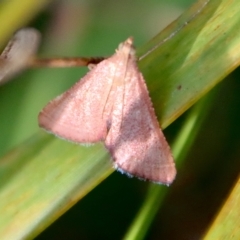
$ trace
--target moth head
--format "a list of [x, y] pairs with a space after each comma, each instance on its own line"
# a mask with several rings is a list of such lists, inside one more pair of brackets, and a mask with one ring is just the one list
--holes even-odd
[[128, 55], [129, 54], [133, 56], [135, 56], [135, 49], [133, 45], [133, 37], [129, 37], [127, 40], [122, 43], [120, 43], [117, 50], [115, 51], [117, 52], [121, 51], [123, 53]]

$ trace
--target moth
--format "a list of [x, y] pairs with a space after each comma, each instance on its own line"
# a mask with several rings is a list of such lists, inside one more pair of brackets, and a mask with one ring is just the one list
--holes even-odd
[[93, 67], [83, 78], [67, 91], [47, 104], [40, 113], [38, 118], [40, 127], [60, 137], [76, 143], [94, 143], [102, 141], [112, 157], [114, 168], [123, 173], [125, 173], [129, 176], [135, 176], [141, 179], [148, 180], [157, 183], [168, 185], [172, 183], [175, 178], [176, 172], [174, 161], [168, 144], [159, 126], [152, 104], [144, 78], [138, 68], [136, 56], [132, 38], [128, 38], [126, 41], [120, 44], [114, 55], [102, 61]]

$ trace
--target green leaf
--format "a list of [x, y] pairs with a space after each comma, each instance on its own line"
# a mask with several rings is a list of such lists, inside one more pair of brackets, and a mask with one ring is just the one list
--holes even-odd
[[240, 194], [240, 183], [239, 178], [237, 182], [236, 182], [235, 186], [221, 210], [216, 217], [203, 239], [205, 240], [220, 239], [236, 239], [236, 240], [240, 238], [239, 222], [240, 202], [239, 198]]
[[147, 81], [155, 108], [163, 127], [167, 126], [177, 118], [239, 65], [240, 61], [240, 37], [239, 33], [240, 23], [240, 17], [239, 13], [240, 7], [240, 2], [236, 1], [200, 0], [187, 11], [152, 40], [138, 51], [138, 56], [143, 56], [154, 47], [159, 46], [140, 61], [140, 67]]
[[0, 25], [0, 45], [1, 47], [12, 34], [18, 29], [22, 27], [30, 21], [36, 14], [40, 12], [41, 9], [51, 2], [52, 1], [46, 0], [42, 0], [38, 1], [32, 0], [11, 0], [9, 1], [3, 1], [0, 5], [0, 22], [5, 23]]
[[77, 145], [64, 142], [42, 133], [34, 136], [1, 159], [0, 168], [0, 208], [2, 212], [0, 220], [0, 235], [2, 239], [18, 239], [33, 238], [57, 218], [61, 213], [66, 211], [98, 184], [112, 172], [107, 156], [103, 150], [101, 144], [97, 144], [91, 147], [91, 151], [86, 147], [81, 148]]
[[[163, 127], [167, 126], [191, 106], [239, 65], [240, 53], [240, 36], [238, 32], [240, 25], [240, 2], [224, 0], [222, 1], [213, 0], [209, 1], [199, 1], [151, 41], [147, 44], [138, 49], [138, 57], [147, 54], [138, 64], [146, 79], [156, 112]], [[2, 239], [13, 239], [32, 238], [43, 230], [90, 191], [113, 171], [110, 165], [109, 157], [101, 144], [87, 147], [78, 146], [57, 139], [44, 133], [38, 133], [2, 158], [0, 164], [1, 179], [0, 194], [0, 210], [1, 214], [0, 235]], [[8, 35], [10, 31], [3, 30], [4, 34]]]

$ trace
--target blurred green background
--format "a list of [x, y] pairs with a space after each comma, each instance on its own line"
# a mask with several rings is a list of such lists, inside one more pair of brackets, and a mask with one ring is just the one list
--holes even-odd
[[[184, 165], [178, 172], [178, 176], [148, 232], [146, 239], [198, 239], [207, 229], [230, 190], [239, 172], [240, 163], [239, 158], [240, 112], [239, 114], [240, 94], [239, 70], [236, 70], [214, 89], [210, 94], [211, 108], [197, 138]], [[135, 46], [141, 46], [152, 38], [177, 17], [195, 1], [191, 0], [172, 1], [160, 0], [141, 1], [137, 0], [127, 1], [95, 0], [89, 1], [63, 0], [61, 1], [52, 1], [48, 4], [30, 21], [25, 25], [37, 28], [42, 34], [42, 42], [39, 52], [39, 57], [84, 56], [106, 56], [111, 55], [118, 44], [130, 36], [134, 36]], [[144, 199], [149, 183], [129, 178], [115, 172], [37, 237], [38, 240], [52, 239], [122, 239]], [[29, 69], [20, 74], [12, 81], [0, 87], [0, 152], [2, 156], [38, 131], [37, 115], [44, 105], [50, 100], [67, 89], [87, 72], [87, 68], [73, 68], [69, 69]], [[187, 115], [185, 114], [166, 129], [165, 133], [170, 143]]]

